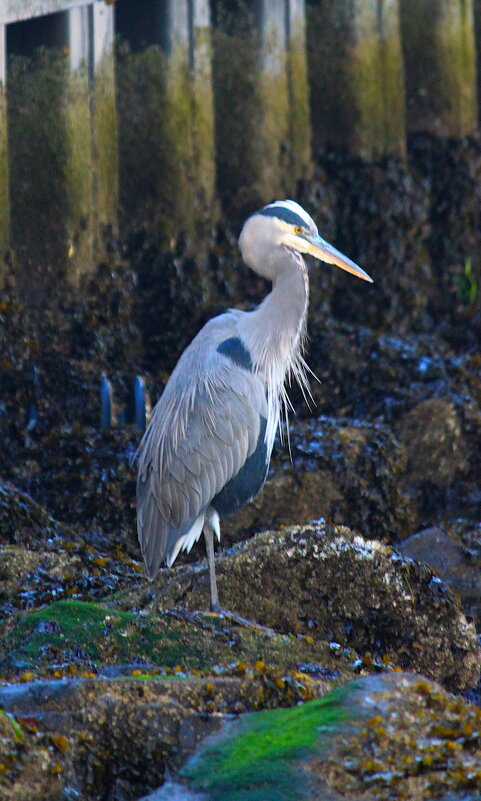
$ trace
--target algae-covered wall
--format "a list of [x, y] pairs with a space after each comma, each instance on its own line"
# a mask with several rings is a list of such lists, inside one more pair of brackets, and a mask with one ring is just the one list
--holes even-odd
[[93, 181], [92, 180], [94, 222], [93, 226], [94, 246], [94, 256], [98, 258], [102, 257], [104, 241], [117, 220], [118, 198], [118, 172], [119, 168], [117, 142], [117, 116], [115, 86], [114, 22], [113, 9], [103, 4], [96, 4], [93, 9], [93, 72], [91, 106]]
[[376, 159], [387, 153], [403, 155], [405, 150], [404, 93], [403, 69], [399, 35], [398, 0], [380, 3], [375, 0], [327, 0], [323, 3], [311, 2], [308, 11], [308, 50], [314, 147], [317, 154], [328, 145], [368, 160]]
[[400, 0], [402, 37], [405, 66], [407, 95], [407, 123], [409, 131], [425, 131], [441, 136], [451, 136], [460, 138], [475, 131], [477, 123], [476, 53], [474, 23], [473, 0], [438, 0], [434, 3], [429, 0]]
[[[211, 218], [214, 195], [213, 108], [212, 94], [209, 13], [208, 4], [202, 0], [195, 0], [190, 18], [188, 2], [170, 2], [156, 7], [150, 31], [139, 29], [127, 6], [123, 3], [120, 29], [124, 42], [119, 46], [117, 83], [118, 91], [121, 213], [124, 230], [135, 220], [155, 224], [161, 239], [168, 241], [182, 231], [192, 235], [197, 225]], [[144, 13], [152, 12], [152, 3], [144, 4]]]
[[[427, 131], [434, 135], [462, 137], [475, 131], [477, 113], [476, 90], [475, 14], [480, 35], [481, 0], [252, 0], [117, 0], [115, 4], [96, 1], [58, 13], [44, 14], [64, 6], [60, 0], [32, 6], [35, 21], [11, 23], [12, 3], [0, 5], [0, 20], [9, 30], [8, 111], [4, 93], [0, 95], [0, 253], [11, 241], [21, 283], [29, 294], [66, 276], [76, 283], [103, 257], [107, 239], [115, 239], [119, 197], [122, 239], [146, 226], [163, 247], [183, 237], [196, 248], [205, 250], [213, 223], [225, 216], [236, 223], [258, 206], [281, 196], [299, 196], [313, 172], [312, 150], [321, 162], [329, 150], [374, 163], [384, 156], [406, 157], [406, 114], [409, 132]], [[22, 18], [27, 14], [25, 2], [17, 7]]]
[[2, 26], [0, 29], [0, 281], [2, 273], [3, 254], [7, 251], [9, 243], [9, 188], [8, 155], [7, 114], [5, 83], [6, 76], [5, 51], [5, 30]]

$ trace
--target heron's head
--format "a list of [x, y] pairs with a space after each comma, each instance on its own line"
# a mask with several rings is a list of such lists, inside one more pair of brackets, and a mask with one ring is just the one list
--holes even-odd
[[239, 245], [244, 259], [249, 266], [261, 275], [272, 280], [277, 274], [281, 262], [278, 248], [285, 248], [312, 256], [324, 262], [335, 265], [367, 281], [372, 282], [371, 278], [364, 270], [319, 236], [317, 226], [307, 212], [293, 200], [274, 201], [249, 217], [245, 223], [239, 238]]

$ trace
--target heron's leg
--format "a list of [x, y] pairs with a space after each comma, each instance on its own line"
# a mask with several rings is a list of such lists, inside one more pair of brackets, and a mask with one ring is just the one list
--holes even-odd
[[214, 530], [210, 522], [206, 521], [204, 525], [204, 534], [206, 545], [206, 549], [208, 561], [210, 589], [210, 608], [212, 612], [220, 613], [222, 611], [220, 606], [218, 594], [215, 570], [214, 547]]

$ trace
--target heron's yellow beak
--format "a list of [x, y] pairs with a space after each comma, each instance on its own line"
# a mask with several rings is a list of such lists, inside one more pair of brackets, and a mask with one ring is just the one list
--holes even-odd
[[362, 279], [372, 283], [373, 279], [359, 266], [319, 236], [309, 236], [304, 235], [299, 238], [303, 240], [302, 245], [302, 251], [324, 262], [335, 265], [344, 270]]

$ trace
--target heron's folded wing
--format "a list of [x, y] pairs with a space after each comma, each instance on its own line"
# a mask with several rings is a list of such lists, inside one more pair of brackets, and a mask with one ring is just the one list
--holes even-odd
[[137, 490], [138, 526], [139, 536], [145, 560], [159, 563], [169, 555], [177, 539], [188, 531], [218, 493], [238, 473], [257, 446], [261, 429], [261, 417], [267, 414], [265, 392], [261, 379], [253, 372], [235, 364], [222, 354], [215, 352], [204, 366], [199, 378], [193, 364], [191, 374], [186, 377], [185, 364], [182, 373], [182, 385], [174, 372], [155, 409], [139, 450], [139, 470]]

